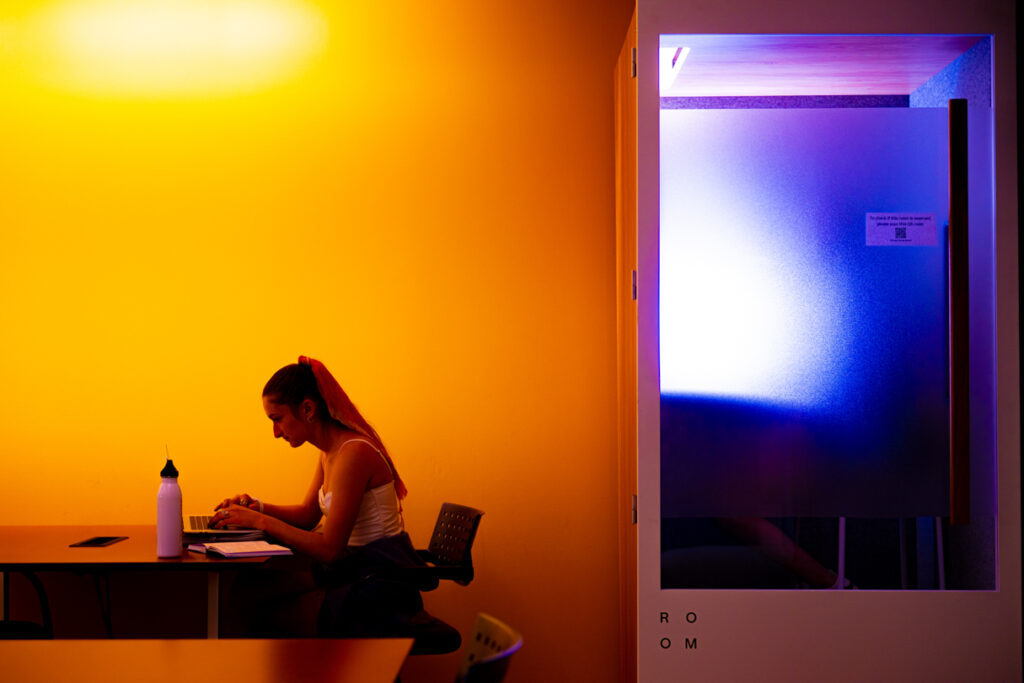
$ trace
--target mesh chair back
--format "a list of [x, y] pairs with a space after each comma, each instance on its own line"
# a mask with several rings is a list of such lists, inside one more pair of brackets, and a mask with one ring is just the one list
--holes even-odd
[[507, 671], [512, 655], [522, 647], [522, 638], [519, 633], [506, 624], [487, 614], [481, 613], [477, 615], [472, 637], [469, 639], [457, 679], [457, 683], [497, 683], [503, 680]]
[[471, 565], [471, 548], [483, 511], [452, 503], [443, 503], [428, 548], [436, 563], [440, 565]]

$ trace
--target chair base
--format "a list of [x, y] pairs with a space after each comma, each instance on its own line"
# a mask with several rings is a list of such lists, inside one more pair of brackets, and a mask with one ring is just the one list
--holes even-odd
[[457, 651], [461, 646], [462, 640], [459, 631], [447, 623], [425, 611], [421, 611], [410, 620], [408, 635], [415, 639], [410, 654], [414, 655], [445, 654]]

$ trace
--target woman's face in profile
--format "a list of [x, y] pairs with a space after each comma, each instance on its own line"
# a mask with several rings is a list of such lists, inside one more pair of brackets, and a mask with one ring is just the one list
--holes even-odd
[[307, 439], [306, 432], [307, 422], [300, 420], [289, 406], [277, 403], [264, 395], [263, 400], [265, 412], [273, 424], [274, 437], [283, 439], [295, 448], [303, 444]]

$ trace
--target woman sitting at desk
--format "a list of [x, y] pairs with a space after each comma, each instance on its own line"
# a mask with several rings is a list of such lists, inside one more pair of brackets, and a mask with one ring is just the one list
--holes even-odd
[[248, 624], [254, 634], [282, 635], [267, 610], [319, 588], [328, 589], [319, 615], [319, 635], [387, 635], [390, 626], [423, 608], [418, 591], [394, 582], [368, 582], [364, 579], [391, 566], [412, 566], [421, 564], [404, 529], [400, 500], [406, 496], [406, 488], [376, 431], [365, 420], [328, 370], [319, 361], [302, 356], [297, 363], [279, 369], [263, 389], [263, 406], [273, 425], [274, 438], [284, 438], [294, 449], [308, 442], [321, 451], [312, 481], [303, 502], [297, 505], [272, 505], [242, 493], [217, 504], [214, 527], [229, 525], [258, 528], [312, 561], [311, 571], [296, 570], [295, 562], [284, 564], [278, 572], [250, 572], [249, 584], [239, 592], [254, 594], [263, 609], [252, 607], [252, 594], [240, 602], [251, 620], [272, 622]]

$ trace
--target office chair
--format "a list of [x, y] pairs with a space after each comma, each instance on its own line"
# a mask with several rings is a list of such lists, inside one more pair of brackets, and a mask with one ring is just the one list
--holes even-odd
[[54, 634], [49, 602], [44, 588], [38, 577], [32, 572], [17, 570], [8, 570], [5, 574], [4, 585], [5, 589], [4, 602], [5, 607], [4, 611], [8, 614], [9, 596], [6, 590], [9, 584], [11, 574], [19, 574], [25, 577], [33, 587], [37, 596], [41, 614], [42, 624], [25, 620], [0, 620], [0, 640], [7, 639], [54, 639]]
[[[484, 511], [447, 502], [442, 505], [427, 549], [416, 551], [427, 566], [396, 569], [392, 575], [397, 579], [411, 583], [421, 591], [430, 591], [438, 588], [440, 580], [451, 580], [461, 585], [468, 585], [474, 578], [471, 549]], [[461, 633], [447, 623], [423, 610], [413, 617], [409, 633], [415, 640], [410, 654], [444, 654], [457, 651], [462, 644]]]
[[472, 637], [467, 647], [455, 683], [498, 683], [503, 680], [507, 671], [511, 658], [522, 646], [522, 636], [508, 625], [493, 617], [484, 613], [479, 613], [476, 618]]
[[484, 511], [448, 502], [442, 505], [427, 549], [416, 551], [427, 566], [396, 569], [392, 576], [414, 583], [420, 591], [431, 591], [438, 587], [440, 580], [451, 580], [461, 585], [468, 585], [474, 578], [471, 549]]

